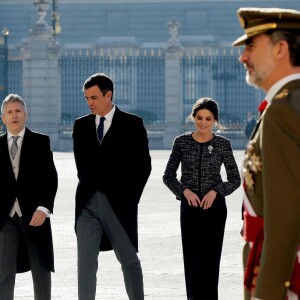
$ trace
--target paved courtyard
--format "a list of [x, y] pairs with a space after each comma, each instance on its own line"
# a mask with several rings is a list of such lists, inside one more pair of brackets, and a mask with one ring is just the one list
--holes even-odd
[[[152, 150], [151, 154], [152, 158], [152, 172], [141, 200], [139, 208], [139, 256], [141, 260], [144, 275], [145, 299], [150, 300], [186, 300], [185, 293], [179, 219], [179, 203], [162, 182], [162, 175], [170, 153], [170, 150]], [[74, 198], [77, 181], [73, 153], [54, 152], [54, 157], [59, 177], [59, 185], [54, 209], [54, 213], [51, 217], [54, 243], [55, 261], [56, 272], [52, 274], [52, 299], [67, 300], [77, 300], [76, 242], [74, 230]], [[242, 188], [240, 188], [227, 198], [228, 213], [220, 271], [219, 300], [242, 300], [242, 265], [241, 261], [243, 240], [240, 236]], [[98, 283], [96, 300], [127, 300], [120, 266], [112, 251], [100, 253], [99, 260]], [[31, 273], [17, 274], [15, 293], [15, 300], [33, 300]], [[240, 167], [244, 151], [235, 151], [234, 154]]]

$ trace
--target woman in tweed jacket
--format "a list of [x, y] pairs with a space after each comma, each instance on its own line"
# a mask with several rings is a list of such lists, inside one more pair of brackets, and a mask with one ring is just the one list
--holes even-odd
[[[172, 150], [163, 178], [165, 185], [175, 194], [177, 199], [181, 201], [181, 229], [187, 300], [218, 300], [218, 289], [219, 269], [227, 211], [225, 198], [239, 187], [241, 182], [238, 168], [233, 155], [230, 141], [224, 137], [213, 134], [212, 130], [214, 123], [218, 124], [218, 105], [212, 98], [201, 98], [194, 104], [190, 118], [195, 122], [195, 129], [193, 133], [181, 135], [175, 138]], [[227, 181], [223, 181], [220, 172], [223, 163], [227, 174]], [[177, 170], [181, 162], [181, 178], [177, 180]]]

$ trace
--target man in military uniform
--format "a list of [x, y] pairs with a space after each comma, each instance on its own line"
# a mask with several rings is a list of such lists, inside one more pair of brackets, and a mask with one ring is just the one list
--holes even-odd
[[299, 249], [300, 241], [300, 71], [300, 11], [275, 8], [240, 8], [237, 13], [245, 33], [233, 42], [233, 46], [245, 46], [240, 56], [240, 61], [246, 68], [246, 80], [248, 84], [260, 88], [265, 91], [268, 104], [262, 113], [252, 134], [246, 150], [243, 168], [244, 185], [245, 193], [244, 200], [245, 238], [247, 242], [244, 249], [245, 280], [245, 299], [281, 300], [290, 299], [300, 299], [300, 278], [299, 267], [300, 253]]

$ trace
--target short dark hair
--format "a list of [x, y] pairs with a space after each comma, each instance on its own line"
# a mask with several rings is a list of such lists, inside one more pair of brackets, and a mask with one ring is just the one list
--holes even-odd
[[280, 30], [272, 30], [265, 33], [270, 37], [273, 44], [275, 44], [281, 40], [285, 40], [288, 44], [289, 48], [290, 60], [291, 65], [294, 66], [300, 66], [300, 30], [298, 29], [289, 29], [285, 30], [284, 29]]
[[101, 91], [103, 95], [103, 96], [109, 91], [113, 92], [112, 93], [112, 99], [113, 97], [114, 88], [112, 80], [105, 74], [103, 73], [96, 73], [87, 78], [83, 85], [82, 91], [83, 89], [83, 91], [93, 86], [97, 85]]

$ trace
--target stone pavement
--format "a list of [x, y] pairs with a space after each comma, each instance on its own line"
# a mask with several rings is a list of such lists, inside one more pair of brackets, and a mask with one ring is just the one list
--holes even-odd
[[[179, 221], [179, 203], [162, 182], [162, 175], [170, 153], [170, 150], [152, 150], [152, 172], [141, 200], [139, 208], [139, 256], [141, 260], [144, 276], [145, 300], [186, 300], [185, 291]], [[67, 300], [77, 300], [76, 242], [74, 230], [74, 197], [77, 180], [73, 153], [54, 152], [54, 157], [59, 176], [59, 185], [54, 210], [54, 214], [51, 218], [53, 234], [56, 272], [52, 274], [52, 299]], [[239, 234], [241, 226], [241, 210], [242, 188], [240, 188], [227, 198], [228, 213], [220, 271], [219, 300], [242, 300], [242, 264], [241, 260], [243, 241]], [[98, 282], [96, 300], [127, 300], [121, 269], [119, 264], [113, 252], [100, 252], [99, 261]], [[33, 300], [33, 295], [31, 272], [16, 275], [15, 300]], [[243, 155], [242, 149], [233, 152], [240, 167]]]

